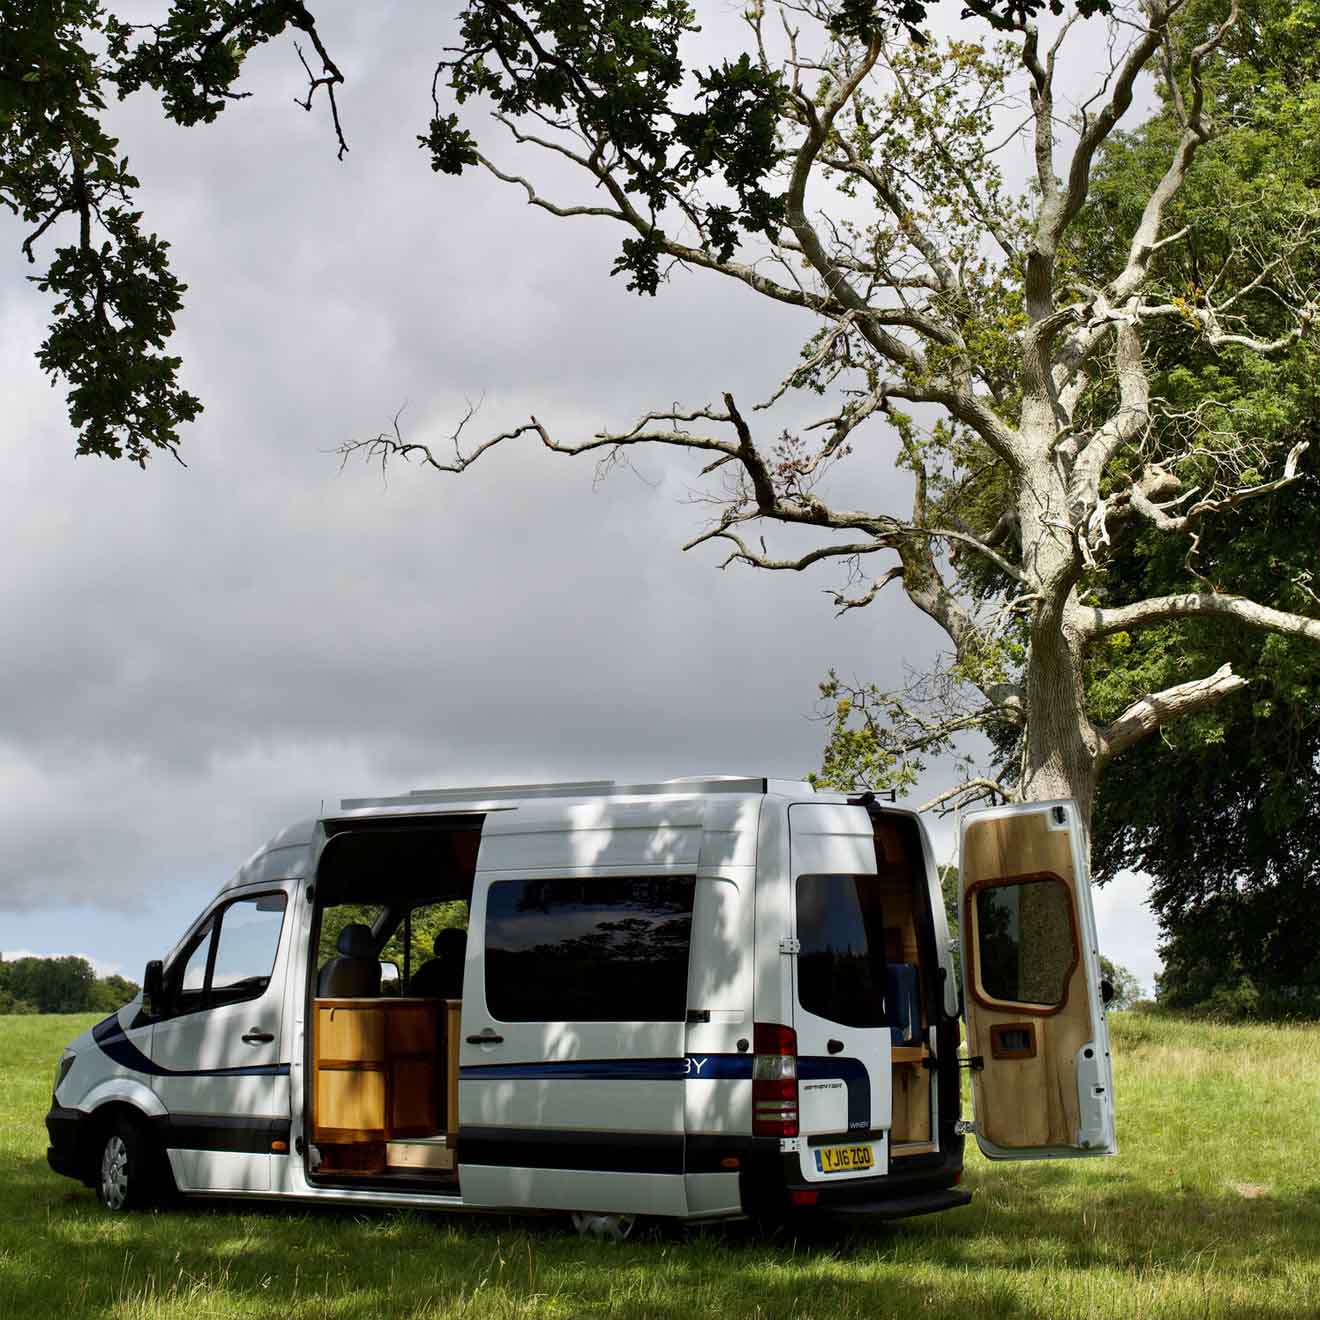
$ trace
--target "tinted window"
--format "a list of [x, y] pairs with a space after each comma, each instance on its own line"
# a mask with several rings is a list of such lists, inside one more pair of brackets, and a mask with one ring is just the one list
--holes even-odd
[[269, 981], [278, 948], [286, 901], [284, 894], [269, 894], [238, 900], [223, 909], [211, 982], [212, 998], [228, 1001], [264, 991]]
[[876, 1027], [886, 1025], [884, 991], [886, 966], [883, 918], [874, 877], [842, 875], [800, 876], [797, 882], [797, 927], [800, 951], [797, 963], [799, 1003], [805, 1010], [833, 1022], [852, 1027]]
[[1044, 879], [989, 887], [976, 891], [977, 974], [983, 994], [990, 999], [1053, 1007], [1062, 1004], [1076, 954], [1071, 917], [1071, 897], [1060, 879]]
[[503, 881], [492, 884], [487, 897], [485, 941], [487, 1007], [495, 1018], [505, 1021], [683, 1021], [686, 1015], [686, 984], [694, 889], [694, 878], [652, 877]]

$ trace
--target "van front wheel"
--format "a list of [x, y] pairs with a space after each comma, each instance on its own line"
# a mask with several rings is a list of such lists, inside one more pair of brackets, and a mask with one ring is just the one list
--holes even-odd
[[111, 1123], [106, 1130], [102, 1141], [97, 1169], [97, 1190], [100, 1201], [108, 1209], [116, 1213], [140, 1209], [152, 1203], [156, 1192], [153, 1155], [148, 1138], [139, 1127], [126, 1119], [120, 1118]]

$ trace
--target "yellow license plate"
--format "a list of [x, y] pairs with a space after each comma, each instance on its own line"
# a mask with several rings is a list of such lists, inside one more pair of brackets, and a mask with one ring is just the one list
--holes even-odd
[[872, 1168], [874, 1164], [873, 1151], [870, 1145], [852, 1146], [824, 1147], [815, 1152], [816, 1163], [819, 1171], [827, 1174], [848, 1171], [854, 1171]]

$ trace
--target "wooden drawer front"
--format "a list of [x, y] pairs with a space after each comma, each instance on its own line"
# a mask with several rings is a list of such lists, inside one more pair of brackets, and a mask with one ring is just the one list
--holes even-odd
[[438, 1003], [399, 1004], [390, 1006], [386, 1019], [386, 1047], [389, 1055], [412, 1054], [432, 1055], [437, 1051], [438, 1039], [437, 1025], [438, 1015]]
[[318, 1009], [317, 1038], [317, 1059], [322, 1063], [330, 1061], [381, 1062], [385, 1059], [385, 1014], [381, 1006], [359, 1007], [320, 1005]]
[[385, 1130], [386, 1106], [385, 1100], [386, 1076], [383, 1071], [351, 1069], [320, 1069], [316, 1075], [316, 1125], [318, 1132], [334, 1131], [339, 1140], [383, 1138]]
[[389, 1167], [437, 1170], [448, 1170], [454, 1167], [454, 1152], [437, 1143], [397, 1141], [388, 1143], [386, 1149], [386, 1156]]
[[436, 1071], [434, 1061], [429, 1057], [418, 1059], [393, 1059], [390, 1065], [390, 1103], [389, 1130], [391, 1136], [426, 1135], [436, 1133], [437, 1125]]

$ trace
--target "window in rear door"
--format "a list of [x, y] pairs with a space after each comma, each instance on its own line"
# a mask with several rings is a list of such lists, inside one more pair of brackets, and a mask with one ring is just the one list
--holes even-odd
[[846, 1026], [865, 1028], [886, 1026], [884, 991], [886, 970], [883, 915], [873, 876], [831, 874], [800, 876], [797, 882], [798, 996], [801, 1007], [816, 1016]]

